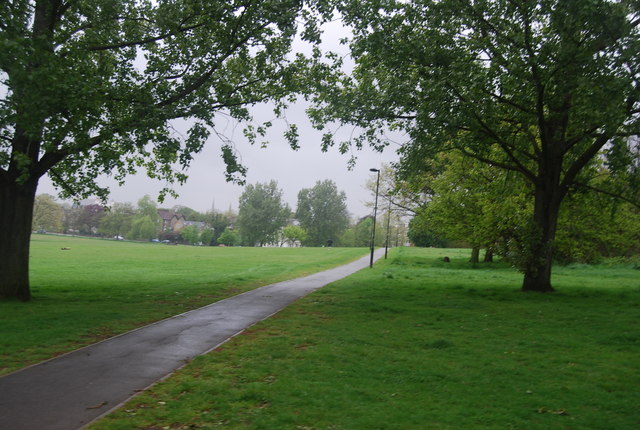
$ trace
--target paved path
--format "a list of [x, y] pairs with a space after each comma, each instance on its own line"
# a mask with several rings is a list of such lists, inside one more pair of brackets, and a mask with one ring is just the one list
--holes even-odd
[[[212, 350], [246, 328], [272, 315], [296, 300], [317, 289], [368, 266], [368, 255], [352, 263], [312, 275], [259, 288], [124, 334], [27, 368], [0, 378], [0, 430], [70, 430], [77, 429], [115, 408], [134, 395], [177, 369], [193, 358]], [[378, 250], [375, 257], [379, 259], [385, 250]]]

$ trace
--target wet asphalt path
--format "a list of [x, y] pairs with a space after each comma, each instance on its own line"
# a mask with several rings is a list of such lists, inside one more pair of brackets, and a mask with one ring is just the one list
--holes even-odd
[[[0, 430], [72, 430], [80, 428], [115, 408], [131, 397], [169, 374], [193, 358], [210, 351], [250, 326], [272, 315], [296, 300], [315, 290], [368, 266], [368, 256], [349, 264], [301, 278], [265, 286], [153, 324], [78, 350], [5, 376], [0, 378]], [[377, 250], [376, 259], [383, 255], [384, 250]]]

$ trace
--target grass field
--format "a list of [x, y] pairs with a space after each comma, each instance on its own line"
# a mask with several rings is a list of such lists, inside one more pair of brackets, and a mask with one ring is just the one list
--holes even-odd
[[[94, 424], [91, 429], [451, 429], [598, 429], [632, 430], [640, 428], [640, 271], [631, 265], [569, 266], [555, 269], [554, 285], [558, 291], [552, 294], [523, 293], [518, 290], [522, 277], [502, 263], [469, 265], [467, 251], [394, 248], [388, 260], [324, 288], [244, 332], [214, 352], [198, 358], [171, 377], [131, 401], [115, 413]], [[444, 255], [451, 257], [452, 263], [441, 262]]]
[[28, 303], [0, 301], [0, 375], [21, 367], [157, 320], [177, 314], [259, 286], [304, 275], [348, 262], [367, 253], [367, 249], [325, 248], [232, 248], [173, 246], [149, 243], [136, 243], [44, 235], [33, 235], [31, 247], [31, 282], [34, 299]]

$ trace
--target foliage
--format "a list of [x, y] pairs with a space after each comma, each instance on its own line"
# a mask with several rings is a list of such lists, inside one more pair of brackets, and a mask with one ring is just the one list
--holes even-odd
[[232, 219], [236, 216], [231, 213], [222, 213], [211, 211], [206, 213], [203, 217], [203, 221], [207, 223], [213, 229], [214, 233], [213, 239], [214, 243], [223, 243], [218, 240], [219, 237], [226, 229], [232, 222]]
[[433, 247], [442, 248], [447, 247], [448, 241], [434, 232], [436, 230], [430, 222], [426, 218], [423, 213], [418, 213], [409, 223], [408, 237], [412, 244], [419, 247]]
[[582, 263], [596, 263], [607, 257], [628, 257], [640, 255], [640, 210], [629, 203], [618, 201], [602, 194], [582, 192], [568, 196], [561, 211], [558, 234], [554, 242], [556, 261], [565, 264], [577, 262]]
[[[533, 188], [534, 202], [527, 231], [529, 243], [520, 249], [524, 275], [523, 290], [550, 291], [552, 248], [561, 203], [570, 191], [584, 183], [594, 159], [599, 156], [606, 158], [612, 171], [637, 174], [638, 153], [632, 136], [640, 135], [640, 37], [640, 7], [636, 2], [599, 0], [583, 2], [565, 2], [556, 0], [426, 1], [370, 1], [362, 2], [340, 1], [345, 23], [354, 28], [354, 36], [349, 42], [355, 67], [351, 76], [336, 76], [337, 65], [320, 64], [312, 80], [319, 83], [312, 118], [320, 125], [336, 121], [358, 125], [365, 131], [352, 142], [358, 147], [369, 141], [376, 147], [384, 146], [384, 132], [387, 127], [406, 132], [411, 140], [400, 148], [402, 171], [414, 172], [435, 153], [454, 148], [493, 167], [515, 172]], [[325, 146], [331, 144], [333, 138], [327, 134]]]
[[181, 238], [186, 242], [193, 245], [199, 243], [200, 235], [198, 229], [194, 225], [190, 225], [183, 228], [180, 233]]
[[104, 206], [97, 204], [91, 204], [82, 206], [77, 220], [77, 226], [80, 234], [89, 235], [93, 235], [97, 234], [101, 221], [105, 214]]
[[[402, 248], [392, 251], [387, 260], [322, 289], [228, 341], [223, 347], [199, 358], [89, 428], [96, 430], [131, 428], [170, 427], [175, 423], [194, 428], [215, 428], [221, 421], [228, 429], [450, 429], [573, 429], [590, 430], [635, 428], [640, 416], [637, 406], [639, 380], [637, 366], [640, 308], [640, 280], [636, 271], [623, 265], [560, 268], [555, 272], [560, 292], [549, 298], [517, 293], [518, 273], [505, 264], [470, 266], [466, 250]], [[451, 263], [442, 263], [442, 255], [451, 256]]]
[[100, 221], [99, 232], [104, 235], [111, 237], [118, 236], [122, 236], [130, 231], [132, 226], [132, 221], [136, 211], [130, 203], [114, 203], [111, 207], [107, 209], [105, 214]]
[[158, 213], [158, 208], [156, 203], [148, 194], [138, 200], [137, 205], [137, 215], [144, 217], [148, 217], [150, 219], [154, 222], [159, 223], [160, 221], [160, 217]]
[[240, 237], [236, 231], [227, 227], [220, 235], [217, 240], [218, 243], [227, 246], [235, 246], [240, 244]]
[[[464, 242], [476, 248], [487, 248], [498, 252], [517, 266], [527, 264], [521, 257], [530, 239], [527, 235], [531, 208], [530, 187], [518, 176], [512, 173], [494, 169], [476, 160], [449, 153], [436, 157], [444, 167], [435, 177], [430, 177], [431, 200], [416, 216], [411, 223], [411, 236], [415, 244], [424, 243], [428, 246], [446, 246], [433, 240], [437, 236]], [[570, 194], [561, 208], [557, 236], [553, 244], [557, 261], [567, 263], [576, 261], [585, 262], [595, 262], [603, 256], [630, 255], [637, 251], [640, 227], [640, 219], [631, 205], [600, 193], [588, 192], [583, 189]], [[599, 185], [595, 179], [587, 184]]]
[[262, 246], [276, 241], [277, 235], [281, 228], [287, 224], [291, 212], [288, 206], [282, 200], [282, 191], [277, 187], [277, 182], [272, 180], [268, 183], [258, 183], [254, 185], [250, 184], [246, 186], [240, 198], [237, 225], [239, 229], [243, 244], [249, 246]]
[[[92, 181], [100, 173], [112, 173], [120, 180], [140, 166], [152, 177], [183, 181], [184, 175], [173, 171], [173, 165], [188, 167], [193, 153], [199, 151], [208, 135], [207, 126], [213, 127], [213, 119], [220, 111], [242, 120], [250, 118], [245, 106], [271, 99], [279, 99], [295, 88], [290, 74], [299, 66], [286, 58], [300, 23], [296, 21], [304, 3], [290, 0], [277, 0], [242, 4], [222, 1], [198, 2], [187, 0], [171, 3], [100, 0], [94, 3], [76, 2], [37, 8], [16, 3], [3, 8], [0, 17], [3, 52], [0, 64], [5, 88], [0, 126], [4, 137], [0, 165], [5, 170], [11, 161], [12, 175], [18, 175], [24, 180], [38, 177], [50, 171], [54, 182], [69, 196], [104, 191]], [[195, 120], [183, 140], [173, 133], [170, 121], [177, 118], [190, 118]], [[232, 176], [241, 166], [235, 165], [232, 147], [224, 146], [230, 162], [228, 174]], [[35, 153], [23, 151], [21, 143], [37, 144]], [[312, 30], [300, 34], [309, 42], [318, 39]], [[305, 19], [303, 24], [311, 29], [314, 23]]]
[[50, 232], [57, 232], [61, 233], [63, 230], [63, 218], [64, 212], [62, 206], [55, 202], [55, 200], [53, 196], [46, 194], [42, 194], [35, 197], [34, 212], [32, 226], [32, 230], [42, 230]]
[[126, 235], [128, 239], [135, 240], [150, 240], [157, 237], [160, 227], [160, 218], [156, 204], [150, 196], [146, 195], [138, 200], [136, 214], [131, 223], [131, 229]]
[[153, 219], [148, 216], [136, 216], [133, 220], [131, 224], [131, 230], [127, 233], [126, 238], [133, 240], [150, 240], [156, 238], [158, 232], [157, 223]]
[[303, 228], [299, 226], [293, 225], [287, 225], [282, 230], [282, 234], [286, 242], [291, 246], [298, 246], [303, 243], [308, 239], [308, 235], [307, 231]]
[[[372, 216], [367, 216], [362, 218], [354, 225], [345, 231], [338, 242], [338, 246], [351, 247], [371, 247], [371, 240], [373, 221]], [[375, 246], [384, 246], [384, 234], [376, 234]], [[379, 232], [383, 231], [381, 225], [377, 225], [376, 231]]]
[[204, 228], [200, 234], [199, 239], [199, 240], [203, 245], [208, 246], [212, 244], [214, 237], [215, 233], [213, 229], [211, 228]]
[[308, 246], [322, 246], [327, 244], [330, 239], [334, 243], [349, 225], [349, 216], [346, 204], [346, 194], [342, 191], [338, 191], [336, 184], [331, 179], [322, 181], [317, 181], [313, 188], [299, 190], [296, 217], [309, 236], [303, 243]]
[[[47, 174], [65, 197], [80, 198], [95, 194], [106, 201], [108, 191], [95, 180], [101, 175], [112, 176], [122, 185], [126, 177], [140, 170], [167, 184], [159, 199], [172, 192], [171, 184], [185, 182], [187, 169], [212, 132], [223, 134], [214, 128], [220, 115], [240, 121], [252, 120], [248, 106], [272, 101], [279, 117], [292, 94], [300, 90], [302, 56], [290, 55], [296, 34], [305, 42], [319, 43], [318, 25], [329, 12], [324, 0], [271, 0], [246, 2], [179, 0], [167, 2], [128, 0], [22, 1], [2, 2], [0, 9], [0, 207], [0, 224], [11, 225], [12, 234], [0, 232], [0, 297], [18, 297], [26, 301], [30, 297], [28, 271], [29, 237], [38, 180]], [[243, 182], [244, 166], [240, 165], [231, 142], [224, 137], [221, 148], [227, 179]], [[297, 147], [297, 135], [290, 130], [284, 136]], [[255, 133], [248, 131], [247, 136], [255, 140]]]

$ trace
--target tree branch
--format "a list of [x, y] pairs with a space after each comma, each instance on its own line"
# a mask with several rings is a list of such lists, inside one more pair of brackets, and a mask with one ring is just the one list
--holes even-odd
[[568, 168], [562, 180], [562, 186], [567, 190], [574, 182], [576, 177], [583, 167], [587, 165], [589, 161], [593, 159], [602, 148], [606, 144], [611, 137], [607, 135], [601, 135], [600, 137], [596, 138], [592, 145], [579, 156]]
[[636, 199], [629, 198], [621, 194], [598, 188], [582, 182], [575, 182], [574, 184], [579, 187], [580, 187], [612, 197], [619, 199], [632, 205], [640, 209], [640, 200]]

